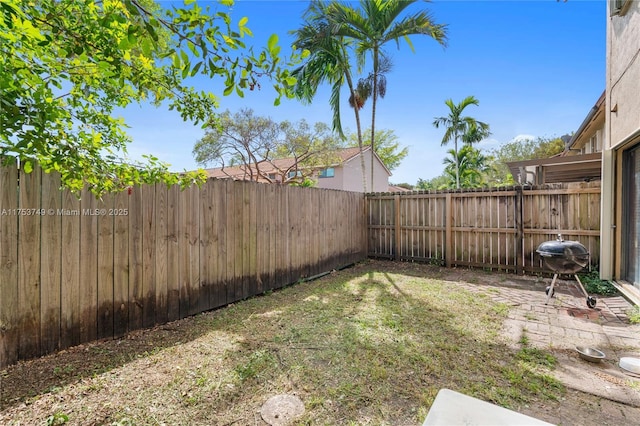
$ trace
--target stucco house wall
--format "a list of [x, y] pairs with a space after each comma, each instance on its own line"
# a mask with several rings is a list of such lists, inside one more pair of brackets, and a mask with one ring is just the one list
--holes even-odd
[[609, 147], [613, 148], [625, 143], [630, 136], [640, 128], [640, 58], [638, 54], [640, 50], [640, 2], [632, 0], [626, 13], [621, 16], [615, 15], [608, 18], [607, 33], [607, 77], [608, 109], [610, 128]]
[[[388, 180], [390, 175], [388, 171], [377, 157], [374, 160], [374, 183], [372, 187], [371, 182], [371, 150], [363, 151], [365, 166], [367, 188], [367, 192], [387, 192], [389, 187]], [[343, 164], [344, 181], [344, 185], [343, 189], [351, 191], [362, 191], [362, 185], [363, 181], [362, 172], [362, 163], [360, 157], [357, 156], [350, 159]]]
[[[363, 186], [362, 165], [360, 155], [358, 154], [343, 162], [342, 164], [334, 167], [334, 178], [318, 178], [316, 187], [320, 188], [344, 190], [358, 192], [363, 192]], [[374, 187], [371, 186], [371, 150], [366, 148], [363, 154], [365, 163], [367, 192], [387, 192], [389, 188], [388, 181], [390, 174], [377, 155], [374, 160]]]
[[[604, 142], [602, 169], [601, 256], [600, 273], [602, 278], [624, 279], [623, 260], [623, 244], [629, 233], [629, 222], [624, 222], [624, 212], [628, 203], [623, 200], [623, 193], [629, 189], [625, 188], [624, 171], [624, 159], [630, 149], [640, 144], [640, 1], [627, 1], [622, 14], [611, 15], [607, 9], [606, 95]], [[609, 1], [607, 6], [611, 7], [613, 2]]]

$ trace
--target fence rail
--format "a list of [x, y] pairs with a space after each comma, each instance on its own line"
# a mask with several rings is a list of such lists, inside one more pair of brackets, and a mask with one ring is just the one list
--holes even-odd
[[107, 195], [98, 201], [86, 190], [79, 198], [67, 191], [60, 191], [60, 177], [37, 169], [28, 175], [15, 167], [0, 167], [0, 367], [84, 342], [123, 335], [129, 331], [178, 319], [252, 296], [364, 259], [366, 255], [364, 200], [362, 194], [328, 190], [299, 188], [226, 180], [209, 180], [200, 188], [181, 189], [160, 184], [136, 186], [129, 192]]
[[500, 188], [476, 191], [458, 192], [441, 191], [367, 195], [368, 256], [401, 260], [435, 262], [451, 266], [470, 266], [517, 272], [538, 272], [542, 270], [541, 261], [535, 250], [541, 242], [555, 238], [560, 233], [567, 239], [577, 240], [586, 246], [591, 255], [591, 263], [595, 265], [599, 262], [600, 184], [589, 183], [546, 185], [534, 187]]

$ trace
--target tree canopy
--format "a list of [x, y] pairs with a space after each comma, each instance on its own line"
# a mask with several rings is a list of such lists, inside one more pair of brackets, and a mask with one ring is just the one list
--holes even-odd
[[23, 169], [28, 172], [36, 162], [47, 172], [58, 171], [65, 186], [78, 191], [86, 183], [96, 193], [119, 189], [135, 183], [162, 180], [166, 182], [187, 184], [199, 178], [197, 174], [175, 174], [167, 172], [167, 165], [150, 156], [145, 164], [129, 164], [120, 157], [130, 140], [126, 132], [126, 123], [115, 114], [116, 109], [135, 103], [166, 105], [180, 114], [183, 119], [198, 123], [210, 123], [218, 107], [220, 97], [206, 90], [197, 90], [188, 84], [189, 78], [199, 75], [217, 80], [222, 94], [243, 96], [246, 90], [259, 89], [263, 78], [271, 78], [275, 89], [275, 105], [284, 96], [290, 96], [295, 81], [280, 55], [277, 36], [273, 35], [263, 49], [255, 53], [245, 45], [245, 36], [251, 35], [246, 16], [234, 22], [229, 9], [233, 2], [228, 0], [203, 8], [192, 0], [179, 7], [164, 8], [150, 0], [0, 0], [0, 157], [20, 159]]
[[[325, 123], [315, 123], [312, 127], [304, 119], [294, 123], [287, 121], [277, 123], [269, 118], [256, 116], [251, 109], [244, 109], [234, 114], [227, 111], [220, 115], [220, 119], [208, 128], [204, 137], [195, 143], [193, 151], [196, 161], [202, 165], [213, 165], [222, 168], [223, 174], [228, 166], [239, 166], [244, 170], [247, 180], [304, 185], [316, 176], [318, 168], [333, 164], [339, 160], [336, 153], [341, 144], [339, 139]], [[274, 161], [288, 158], [288, 162]]]
[[[402, 161], [409, 153], [408, 147], [401, 147], [398, 137], [395, 134], [393, 130], [387, 129], [378, 129], [375, 136], [377, 147], [376, 153], [380, 158], [386, 167], [391, 171], [395, 169], [400, 165]], [[357, 146], [357, 134], [352, 133], [348, 135], [348, 140], [347, 144], [350, 146]], [[366, 145], [370, 145], [370, 141], [368, 137], [364, 137], [364, 142]], [[370, 134], [370, 130], [366, 129], [365, 134]]]

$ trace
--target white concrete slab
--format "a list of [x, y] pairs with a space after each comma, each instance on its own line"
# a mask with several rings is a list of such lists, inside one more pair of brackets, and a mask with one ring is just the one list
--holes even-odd
[[438, 393], [422, 426], [452, 426], [456, 425], [473, 426], [539, 426], [551, 424], [481, 400], [447, 389], [441, 389]]

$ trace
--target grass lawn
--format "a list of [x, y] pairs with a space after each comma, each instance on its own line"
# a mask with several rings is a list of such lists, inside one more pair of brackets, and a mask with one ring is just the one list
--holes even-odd
[[21, 363], [0, 373], [2, 384], [0, 423], [49, 424], [261, 424], [259, 409], [269, 397], [284, 393], [297, 394], [307, 409], [299, 424], [421, 424], [439, 389], [448, 388], [516, 410], [528, 403], [559, 399], [566, 390], [549, 374], [556, 360], [550, 355], [528, 346], [524, 335], [519, 351], [507, 345], [499, 334], [509, 307], [493, 302], [489, 297], [463, 290], [456, 282], [438, 279], [438, 267], [368, 261], [354, 267], [214, 311], [133, 334], [120, 340], [89, 344], [37, 360]]

